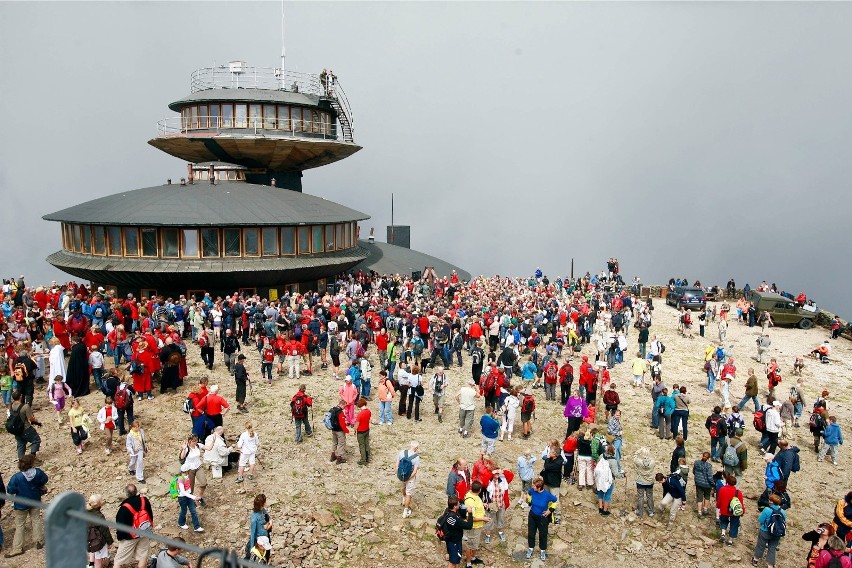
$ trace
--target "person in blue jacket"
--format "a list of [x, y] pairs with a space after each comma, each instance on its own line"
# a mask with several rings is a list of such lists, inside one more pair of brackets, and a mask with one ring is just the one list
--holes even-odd
[[272, 523], [268, 512], [265, 507], [267, 500], [265, 494], [259, 494], [254, 498], [253, 509], [250, 520], [250, 537], [245, 549], [245, 559], [249, 558], [250, 551], [257, 543], [257, 539], [262, 536], [269, 537], [269, 532], [272, 528]]
[[669, 396], [667, 388], [663, 388], [661, 393], [654, 402], [653, 413], [659, 417], [658, 437], [661, 439], [672, 439], [671, 426], [671, 419], [675, 406], [675, 402], [673, 398]]
[[[19, 471], [10, 478], [7, 488], [7, 494], [15, 495], [35, 501], [42, 502], [42, 488], [47, 484], [49, 477], [39, 468], [34, 467], [35, 456], [29, 453], [19, 460], [18, 465]], [[44, 545], [43, 528], [40, 516], [40, 509], [16, 502], [13, 507], [14, 511], [16, 528], [13, 540], [12, 549], [5, 556], [9, 558], [23, 554], [23, 550], [25, 526], [27, 517], [31, 520], [33, 535], [33, 541], [37, 549], [41, 549]]]
[[[778, 514], [786, 524], [786, 514], [781, 507], [781, 497], [776, 494], [769, 495], [769, 506], [762, 511], [758, 519], [759, 527], [758, 536], [753, 555], [752, 565], [756, 566], [766, 550], [766, 556], [767, 568], [775, 568], [775, 563], [776, 551], [782, 535], [777, 535], [778, 529], [773, 535], [773, 521], [777, 520]], [[773, 519], [773, 515], [777, 518]]]
[[765, 487], [771, 489], [779, 479], [783, 479], [783, 475], [779, 463], [774, 460], [774, 454], [767, 454], [763, 457], [767, 463], [765, 471]]
[[539, 476], [532, 480], [532, 486], [528, 491], [527, 501], [531, 507], [528, 516], [528, 549], [526, 555], [527, 560], [531, 558], [534, 550], [536, 533], [538, 533], [538, 538], [541, 560], [546, 560], [546, 555], [548, 532], [550, 517], [558, 503], [557, 497], [545, 489], [544, 479]]

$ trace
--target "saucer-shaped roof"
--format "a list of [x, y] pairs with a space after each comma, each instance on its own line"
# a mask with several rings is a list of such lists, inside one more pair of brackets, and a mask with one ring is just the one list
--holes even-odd
[[369, 215], [320, 197], [276, 187], [238, 182], [219, 182], [213, 185], [206, 181], [200, 181], [190, 185], [168, 184], [123, 192], [85, 202], [44, 216], [45, 220], [97, 225], [144, 226], [230, 226], [237, 225], [254, 226], [275, 225], [326, 224], [367, 220]]

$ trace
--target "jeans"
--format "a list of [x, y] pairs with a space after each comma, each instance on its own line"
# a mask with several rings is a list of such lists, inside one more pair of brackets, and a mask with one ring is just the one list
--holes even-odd
[[371, 391], [371, 380], [363, 380], [361, 384], [361, 396], [365, 398], [369, 398]]
[[304, 429], [307, 436], [312, 436], [312, 431], [311, 426], [307, 416], [303, 418], [294, 418], [295, 426], [295, 442], [301, 442], [303, 438], [302, 435], [302, 428], [304, 425]]
[[31, 426], [26, 428], [25, 428], [21, 435], [16, 437], [18, 458], [19, 460], [24, 457], [26, 450], [26, 446], [28, 443], [31, 445], [30, 452], [33, 456], [39, 451], [41, 440], [39, 435], [35, 428]]
[[395, 361], [388, 361], [388, 377], [393, 377], [393, 373], [394, 373], [397, 362]]
[[415, 389], [409, 389], [409, 394], [408, 405], [406, 413], [406, 418], [410, 419], [412, 415], [412, 409], [414, 412], [414, 416], [415, 420], [420, 420], [420, 407], [421, 397], [417, 396]]
[[708, 391], [712, 393], [715, 389], [715, 386], [716, 378], [713, 372], [711, 371], [707, 371], [708, 380], [707, 387]]
[[180, 509], [178, 520], [178, 525], [182, 526], [185, 525], [187, 509], [189, 510], [194, 529], [201, 527], [197, 514], [195, 500], [189, 497], [179, 497], [178, 501]]
[[776, 550], [780, 542], [780, 537], [771, 537], [768, 532], [761, 530], [760, 529], [754, 551], [753, 557], [758, 559], [762, 558], [765, 549], [767, 553], [766, 561], [768, 565], [775, 565]]
[[613, 446], [615, 450], [615, 458], [617, 466], [618, 471], [613, 473], [620, 475], [624, 472], [621, 465], [621, 459], [622, 455], [621, 450], [623, 442], [622, 438], [620, 436], [613, 439]]
[[723, 446], [724, 438], [721, 437], [717, 438], [710, 437], [711, 447], [711, 457], [715, 460], [719, 459]]
[[547, 383], [545, 381], [544, 387], [546, 400], [556, 400], [555, 393], [555, 384]]
[[820, 463], [825, 459], [827, 453], [830, 453], [833, 463], [837, 464], [838, 448], [838, 444], [830, 444], [824, 443], [820, 449], [818, 454]]
[[392, 401], [380, 401], [380, 424], [384, 424], [385, 422], [388, 424], [392, 424]]
[[652, 407], [651, 423], [651, 427], [655, 429], [659, 427], [660, 416], [657, 410]]
[[751, 396], [746, 395], [741, 400], [738, 405], [740, 411], [744, 410], [745, 406], [750, 399], [753, 402], [755, 411], [759, 410], [759, 405], [757, 396]]
[[272, 372], [273, 362], [263, 362], [261, 365], [261, 377], [265, 376], [268, 382], [272, 382]]
[[677, 436], [680, 430], [680, 426], [682, 426], [682, 436], [686, 441], [688, 438], [688, 421], [689, 411], [687, 410], [677, 409], [673, 411], [672, 418], [672, 425], [671, 430], [673, 436]]
[[561, 382], [560, 385], [561, 396], [560, 397], [561, 403], [564, 407], [570, 397], [571, 391], [571, 382]]
[[771, 432], [767, 431], [766, 434], [767, 438], [766, 445], [762, 446], [769, 453], [774, 454], [777, 448], [777, 444], [778, 440], [779, 432]]
[[101, 392], [103, 387], [102, 380], [103, 372], [103, 368], [93, 368], [92, 371], [96, 388]]
[[535, 537], [538, 532], [538, 538], [539, 548], [543, 551], [547, 549], [547, 543], [549, 522], [549, 518], [539, 515], [534, 515], [531, 510], [528, 516], [528, 547], [531, 549], [535, 547]]
[[653, 490], [655, 486], [651, 485], [641, 485], [637, 483], [636, 485], [637, 493], [637, 498], [636, 513], [637, 517], [641, 518], [643, 513], [643, 505], [649, 515], [653, 514], [654, 510]]
[[720, 515], [719, 517], [720, 527], [722, 531], [728, 530], [728, 536], [731, 538], [737, 538], [740, 526], [741, 518], [742, 517]]
[[640, 342], [639, 345], [639, 351], [643, 360], [646, 356], [646, 349], [647, 343], [645, 342]]
[[598, 499], [603, 500], [605, 503], [609, 503], [611, 500], [613, 489], [615, 485], [614, 483], [610, 485], [609, 490], [605, 491], [597, 490]]
[[114, 358], [115, 367], [118, 368], [123, 357], [124, 361], [129, 363], [129, 361], [125, 352], [125, 345], [121, 343], [118, 343], [115, 348], [113, 356]]
[[[118, 428], [120, 435], [125, 435], [127, 430], [130, 426], [134, 420], [133, 407], [128, 405], [125, 409], [118, 409], [118, 416], [116, 424]], [[127, 419], [127, 427], [125, 427], [125, 414]]]

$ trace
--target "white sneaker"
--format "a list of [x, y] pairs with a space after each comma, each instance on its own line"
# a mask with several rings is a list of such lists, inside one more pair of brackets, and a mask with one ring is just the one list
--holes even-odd
[[404, 508], [402, 516], [404, 517], [402, 518], [407, 518], [411, 516], [411, 510], [407, 508]]
[[195, 531], [200, 533], [205, 531], [206, 530], [202, 527], [197, 527], [199, 528], [194, 529]]
[[179, 528], [184, 529], [184, 530], [189, 529], [189, 526], [185, 524], [183, 525], [179, 525]]

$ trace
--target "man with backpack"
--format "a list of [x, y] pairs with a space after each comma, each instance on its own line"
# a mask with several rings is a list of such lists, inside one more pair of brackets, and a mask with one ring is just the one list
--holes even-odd
[[722, 442], [726, 435], [726, 422], [721, 413], [722, 410], [720, 406], [715, 406], [712, 413], [705, 422], [705, 426], [708, 430], [710, 437], [710, 442], [711, 458], [713, 462], [719, 462], [722, 450]]
[[766, 550], [767, 568], [775, 568], [776, 551], [782, 537], [786, 535], [786, 514], [781, 507], [781, 497], [774, 493], [769, 496], [769, 506], [762, 511], [758, 519], [759, 527], [758, 536], [753, 555], [752, 565], [756, 566]]
[[[136, 528], [147, 530], [153, 530], [154, 519], [153, 511], [149, 500], [144, 496], [139, 495], [137, 488], [134, 484], [128, 484], [125, 489], [125, 498], [120, 505], [115, 519], [117, 523]], [[119, 568], [123, 566], [130, 565], [135, 561], [138, 568], [145, 568], [148, 563], [150, 542], [147, 538], [141, 538], [138, 534], [117, 530], [116, 534], [118, 542], [118, 547], [113, 565]]]
[[297, 393], [292, 397], [290, 405], [291, 413], [295, 426], [295, 442], [300, 443], [303, 441], [302, 430], [303, 426], [307, 437], [311, 437], [313, 433], [308, 418], [309, 409], [311, 409], [313, 404], [312, 398], [306, 394], [306, 384], [301, 384], [298, 389]]
[[747, 446], [741, 438], [743, 433], [741, 428], [732, 433], [729, 432], [729, 437], [721, 458], [724, 468], [726, 474], [735, 476], [738, 480], [747, 469]]
[[396, 468], [398, 480], [402, 483], [403, 509], [402, 517], [407, 518], [412, 515], [411, 506], [412, 497], [416, 488], [417, 484], [416, 476], [420, 467], [420, 458], [418, 454], [419, 444], [417, 441], [411, 441], [408, 449], [402, 450], [397, 457]]
[[561, 395], [560, 401], [563, 406], [566, 404], [571, 394], [571, 389], [574, 379], [574, 372], [570, 362], [566, 360], [566, 362], [559, 369], [558, 373]]
[[342, 398], [337, 405], [331, 408], [329, 412], [330, 426], [332, 437], [332, 449], [330, 461], [339, 464], [345, 463], [346, 459], [346, 439], [345, 435], [349, 433], [343, 409], [346, 403]]
[[780, 465], [782, 479], [788, 483], [791, 473], [800, 471], [799, 447], [791, 446], [786, 439], [781, 439], [778, 444], [779, 450], [775, 457], [775, 461]]
[[530, 389], [526, 388], [522, 393], [520, 408], [521, 412], [522, 436], [525, 439], [529, 438], [531, 434], [531, 420], [536, 407], [534, 397]]
[[448, 568], [457, 568], [461, 562], [463, 549], [463, 539], [464, 531], [472, 529], [473, 523], [472, 510], [465, 509], [464, 517], [460, 512], [460, 502], [458, 496], [449, 496], [447, 502], [447, 508], [436, 522], [436, 536], [445, 542], [448, 558]]
[[471, 351], [471, 360], [472, 364], [471, 369], [474, 381], [478, 384], [480, 381], [482, 375], [485, 358], [485, 353], [482, 347], [482, 340], [476, 340], [475, 345]]
[[[28, 455], [19, 459], [18, 465], [19, 471], [10, 478], [6, 491], [11, 495], [15, 495], [35, 501], [41, 502], [43, 489], [49, 479], [45, 472], [34, 466], [35, 455]], [[16, 527], [11, 550], [5, 556], [9, 558], [23, 554], [25, 524], [29, 516], [32, 525], [33, 539], [36, 549], [44, 548], [43, 528], [39, 508], [16, 502], [13, 506]]]
[[30, 405], [24, 401], [22, 393], [18, 390], [14, 390], [12, 394], [13, 402], [10, 407], [10, 414], [6, 422], [6, 430], [10, 433], [14, 435], [17, 443], [17, 454], [19, 460], [23, 458], [25, 454], [27, 444], [30, 444], [30, 451], [31, 455], [36, 455], [40, 448], [41, 438], [33, 425], [41, 426], [41, 423], [36, 420], [34, 416]]
[[448, 385], [448, 381], [443, 367], [439, 366], [434, 370], [436, 371], [431, 380], [430, 384], [430, 388], [433, 394], [433, 402], [435, 409], [435, 413], [438, 417], [439, 423], [442, 423], [442, 419], [446, 389]]

